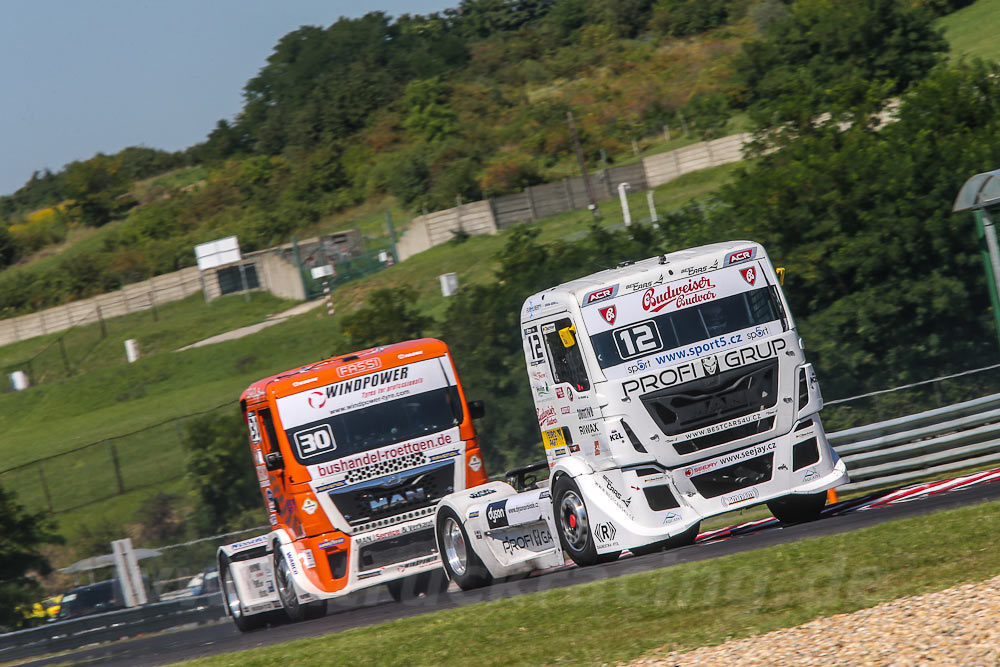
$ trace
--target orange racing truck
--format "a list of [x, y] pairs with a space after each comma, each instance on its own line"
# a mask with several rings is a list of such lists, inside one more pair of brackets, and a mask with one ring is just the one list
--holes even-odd
[[218, 560], [227, 613], [242, 632], [256, 629], [281, 616], [293, 621], [325, 615], [327, 601], [373, 585], [386, 584], [396, 600], [447, 586], [434, 537], [434, 509], [440, 497], [488, 481], [472, 421], [484, 413], [481, 401], [467, 402], [446, 344], [436, 339], [420, 339], [338, 356], [254, 382], [242, 395], [240, 403], [248, 431], [251, 452], [272, 530], [267, 534], [219, 547]]

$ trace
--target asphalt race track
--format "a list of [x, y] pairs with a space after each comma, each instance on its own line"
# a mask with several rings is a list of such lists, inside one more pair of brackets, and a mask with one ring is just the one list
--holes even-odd
[[911, 488], [893, 495], [885, 492], [828, 507], [824, 517], [812, 523], [783, 527], [771, 519], [702, 534], [695, 545], [640, 557], [624, 557], [615, 562], [588, 568], [566, 567], [534, 575], [525, 579], [468, 592], [454, 590], [436, 597], [419, 599], [403, 603], [394, 603], [381, 586], [360, 592], [349, 601], [331, 602], [329, 614], [321, 619], [276, 627], [247, 634], [240, 634], [230, 621], [83, 649], [70, 654], [20, 663], [25, 665], [80, 664], [108, 666], [165, 665], [184, 660], [249, 649], [305, 637], [317, 636], [479, 602], [558, 588], [732, 554], [813, 537], [844, 533], [880, 523], [983, 502], [1000, 498], [1000, 471], [965, 477], [966, 483], [945, 482]]

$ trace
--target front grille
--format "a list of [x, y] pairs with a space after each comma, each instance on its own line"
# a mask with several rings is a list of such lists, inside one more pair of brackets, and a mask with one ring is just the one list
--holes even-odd
[[454, 463], [450, 461], [442, 464], [424, 467], [393, 475], [386, 480], [375, 480], [345, 492], [330, 492], [329, 496], [343, 516], [352, 526], [432, 506], [442, 497], [454, 491]]
[[706, 498], [712, 498], [771, 480], [773, 461], [773, 452], [768, 454], [743, 461], [733, 465], [718, 469], [690, 478], [691, 482], [701, 495]]
[[437, 553], [434, 528], [380, 541], [363, 547], [359, 551], [359, 571], [365, 571], [407, 561], [418, 557]]
[[[777, 400], [777, 360], [771, 359], [694, 380], [642, 396], [641, 401], [649, 414], [664, 435], [673, 436], [749, 415], [773, 407]], [[773, 417], [744, 424], [722, 431], [675, 443], [675, 448], [679, 454], [686, 454], [722, 443], [764, 432], [773, 428]]]

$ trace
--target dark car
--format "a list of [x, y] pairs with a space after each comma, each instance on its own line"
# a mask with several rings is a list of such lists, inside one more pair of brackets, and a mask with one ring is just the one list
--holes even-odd
[[[126, 607], [125, 600], [118, 579], [114, 579], [69, 589], [63, 596], [57, 619], [62, 620], [122, 609]], [[156, 601], [155, 594], [152, 594], [144, 576], [147, 591], [148, 601]]]

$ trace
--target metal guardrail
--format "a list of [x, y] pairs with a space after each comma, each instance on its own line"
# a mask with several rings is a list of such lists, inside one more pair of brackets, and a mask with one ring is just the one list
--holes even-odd
[[212, 622], [225, 615], [220, 592], [165, 602], [154, 603], [133, 608], [53, 622], [34, 628], [4, 634], [0, 634], [0, 662], [8, 662], [61, 651], [79, 648], [87, 645], [170, 629], [184, 624]]
[[919, 478], [975, 466], [1000, 462], [1000, 394], [994, 394], [961, 403], [829, 434], [828, 438], [847, 466], [851, 479], [850, 483], [839, 488], [840, 491], [863, 490], [910, 481]]

